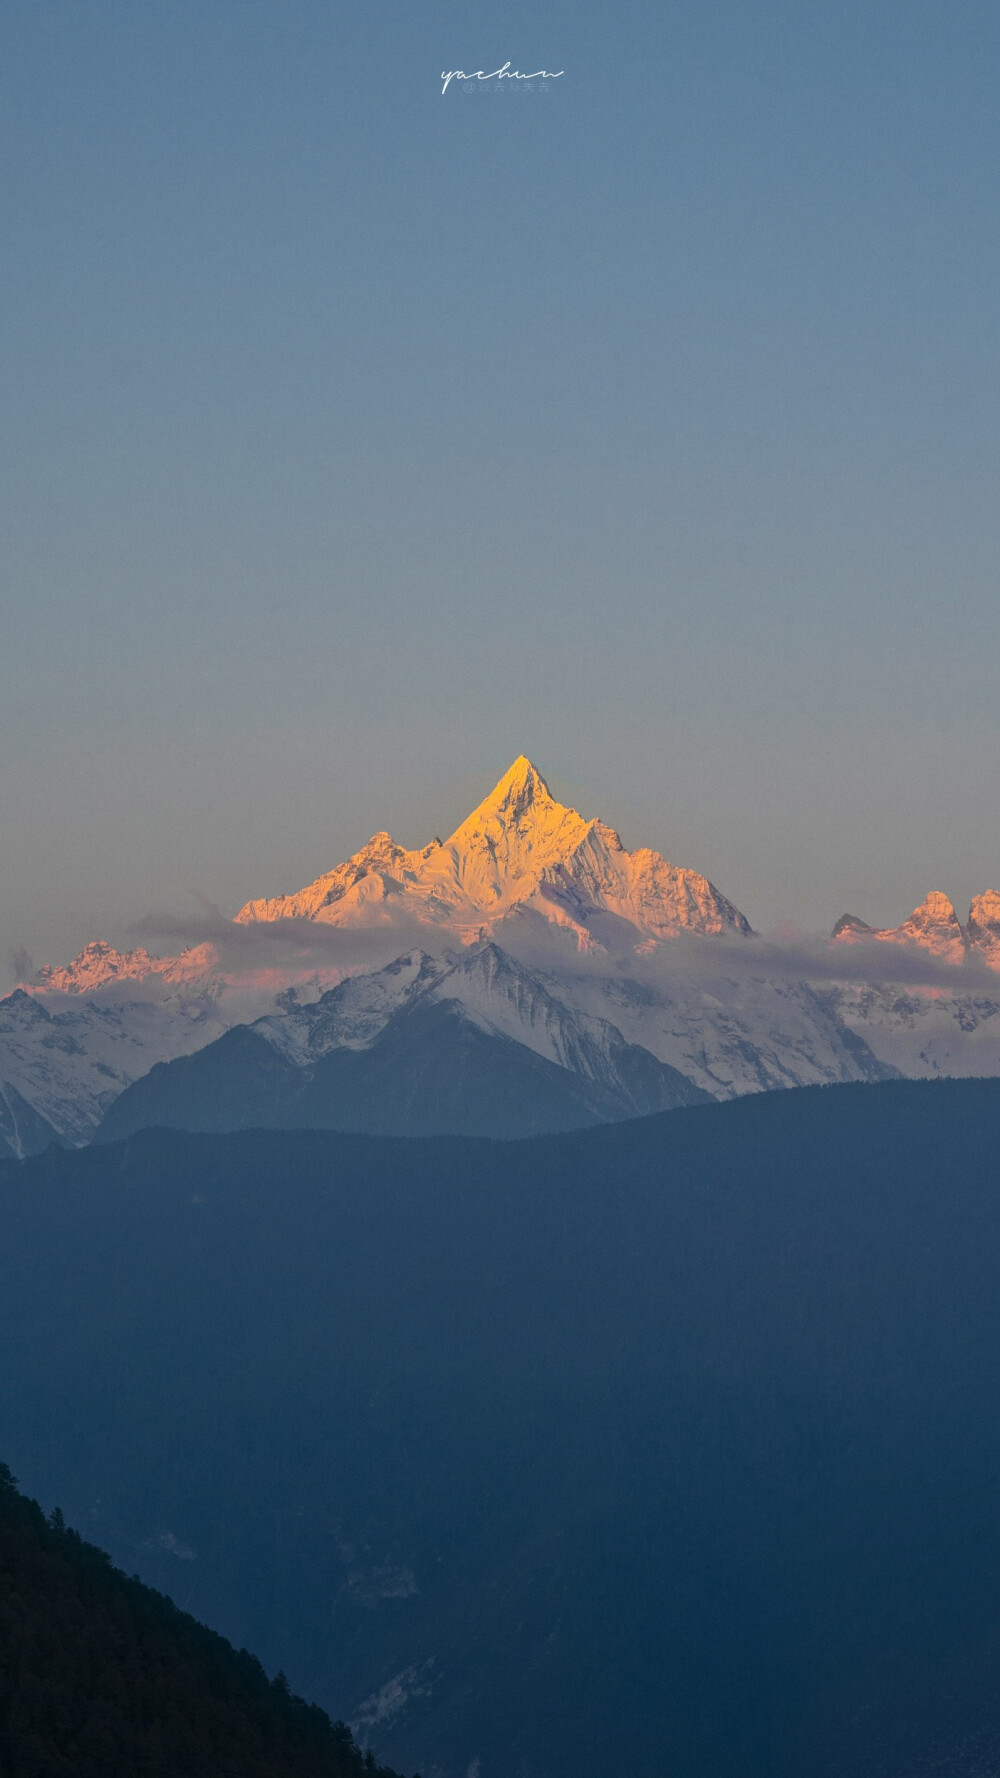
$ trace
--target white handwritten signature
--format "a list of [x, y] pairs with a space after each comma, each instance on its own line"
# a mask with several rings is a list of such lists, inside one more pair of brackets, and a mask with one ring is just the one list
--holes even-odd
[[556, 73], [543, 70], [539, 70], [531, 74], [524, 74], [512, 69], [509, 61], [499, 68], [488, 74], [481, 70], [469, 73], [460, 70], [442, 71], [442, 97], [452, 80], [501, 80], [505, 78], [515, 80], [554, 79], [562, 77], [563, 69]]

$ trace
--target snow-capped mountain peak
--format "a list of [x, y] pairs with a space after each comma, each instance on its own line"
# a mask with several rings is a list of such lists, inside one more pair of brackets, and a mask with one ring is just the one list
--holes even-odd
[[449, 925], [461, 942], [478, 941], [510, 915], [533, 914], [571, 931], [582, 949], [612, 938], [627, 945], [674, 936], [681, 932], [750, 934], [745, 917], [701, 875], [670, 865], [660, 854], [644, 848], [630, 854], [614, 829], [556, 801], [536, 766], [523, 754], [448, 839], [411, 852], [379, 833], [361, 851], [296, 894], [247, 903], [236, 917], [241, 922], [299, 917], [344, 925], [384, 923], [399, 913], [417, 921]]

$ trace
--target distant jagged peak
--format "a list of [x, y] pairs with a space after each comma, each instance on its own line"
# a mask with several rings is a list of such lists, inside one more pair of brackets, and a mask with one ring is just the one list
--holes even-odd
[[507, 981], [527, 979], [532, 973], [526, 965], [518, 961], [492, 939], [486, 939], [470, 948], [455, 964], [455, 971], [467, 977], [477, 979], [492, 987], [501, 981]]
[[931, 891], [913, 911], [903, 925], [902, 930], [930, 931], [942, 928], [962, 930], [953, 904], [945, 894], [939, 891]]
[[94, 940], [87, 943], [69, 964], [44, 966], [25, 987], [29, 993], [54, 993], [83, 994], [113, 983], [124, 981], [144, 981], [156, 977], [173, 984], [198, 981], [211, 975], [218, 965], [218, 956], [213, 945], [206, 943], [184, 949], [178, 956], [160, 957], [152, 955], [141, 946], [122, 952], [105, 940]]
[[386, 830], [375, 832], [355, 856], [355, 860], [387, 861], [403, 851]]
[[953, 903], [943, 892], [932, 891], [912, 911], [905, 921], [893, 928], [874, 928], [854, 914], [845, 914], [838, 919], [832, 931], [831, 937], [849, 939], [856, 936], [886, 939], [930, 933], [943, 929], [962, 931]]
[[846, 913], [837, 920], [830, 935], [833, 939], [848, 942], [856, 942], [863, 939], [874, 939], [877, 935], [876, 929], [853, 914]]
[[993, 967], [1000, 966], [1000, 893], [989, 891], [973, 900], [967, 927], [963, 928], [952, 901], [942, 891], [931, 891], [898, 927], [873, 929], [855, 916], [845, 915], [835, 924], [831, 937], [838, 942], [879, 942], [916, 945], [944, 961], [960, 964], [972, 949], [976, 948]]
[[956, 963], [962, 962], [966, 954], [965, 935], [952, 902], [942, 892], [932, 891], [913, 911], [899, 929], [901, 939], [913, 941], [943, 960]]
[[47, 965], [40, 969], [29, 985], [59, 992], [78, 992], [124, 976], [142, 978], [150, 973], [154, 960], [142, 946], [123, 953], [105, 940], [93, 940], [84, 945], [78, 954], [66, 965]]

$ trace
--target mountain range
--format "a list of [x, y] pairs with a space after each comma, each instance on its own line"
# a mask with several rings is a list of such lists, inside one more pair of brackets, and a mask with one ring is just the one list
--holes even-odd
[[614, 829], [557, 802], [535, 766], [522, 755], [450, 838], [410, 850], [380, 831], [355, 855], [295, 893], [247, 901], [230, 925], [172, 958], [92, 942], [68, 965], [47, 967], [0, 1002], [0, 1153], [23, 1156], [54, 1140], [74, 1144], [155, 1122], [214, 1128], [288, 1122], [382, 1131], [526, 1135], [776, 1087], [911, 1076], [1000, 1072], [1000, 893], [978, 895], [963, 926], [945, 895], [931, 894], [900, 926], [881, 930], [846, 914], [823, 944], [783, 950], [756, 937], [744, 913], [706, 877], [643, 847], [629, 852]]

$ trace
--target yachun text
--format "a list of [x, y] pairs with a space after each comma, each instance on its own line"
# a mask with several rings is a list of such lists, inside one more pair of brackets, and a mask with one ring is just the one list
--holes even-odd
[[482, 70], [468, 73], [461, 70], [442, 71], [442, 97], [452, 80], [501, 80], [505, 79], [518, 80], [554, 79], [562, 77], [564, 71], [552, 72], [544, 70], [538, 70], [530, 74], [524, 74], [512, 69], [509, 61], [499, 68], [488, 74]]

